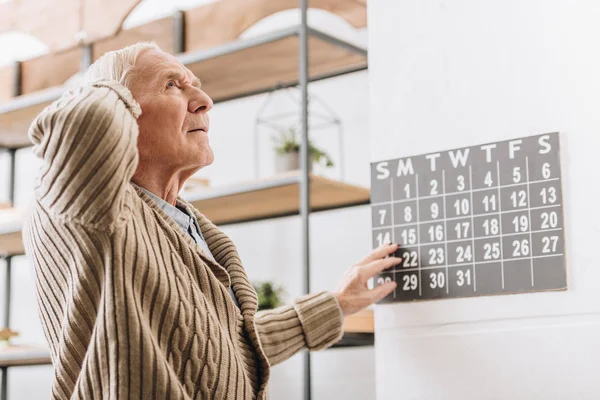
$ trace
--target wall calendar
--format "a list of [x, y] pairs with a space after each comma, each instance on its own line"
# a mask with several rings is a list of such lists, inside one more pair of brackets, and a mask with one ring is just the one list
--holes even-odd
[[375, 277], [375, 285], [391, 280], [397, 282], [397, 289], [379, 303], [531, 292], [567, 289], [559, 138], [559, 133], [546, 134], [371, 163], [371, 200], [373, 248], [385, 243], [400, 243], [396, 256], [403, 258], [401, 263]]

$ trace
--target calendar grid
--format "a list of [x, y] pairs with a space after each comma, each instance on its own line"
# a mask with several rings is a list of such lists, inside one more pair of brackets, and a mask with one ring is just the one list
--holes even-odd
[[[446, 206], [446, 199], [445, 192], [446, 194], [445, 176], [445, 172], [446, 171], [442, 170], [442, 191], [444, 194], [443, 198], [444, 222], [444, 254], [446, 269], [446, 281], [449, 281], [449, 269], [448, 271], [449, 258], [447, 246], [448, 242], [447, 237], [447, 229]], [[449, 289], [449, 285], [446, 285], [447, 292]]]
[[[542, 259], [556, 257], [560, 257], [564, 255], [563, 253], [558, 253], [554, 254], [550, 254], [537, 256], [531, 256], [519, 257], [510, 259], [510, 261], [519, 261], [533, 259]], [[404, 268], [396, 269], [397, 272], [413, 272], [419, 270], [419, 269], [424, 270], [439, 269], [439, 266], [427, 266], [425, 267], [420, 267]], [[448, 268], [463, 267], [468, 266], [470, 263], [458, 263], [456, 264], [451, 264], [447, 265]], [[478, 264], [488, 264], [497, 263], [497, 260], [491, 260], [487, 261], [479, 261]]]
[[[512, 184], [498, 185], [494, 185], [484, 188], [472, 189], [473, 192], [487, 191], [497, 189], [508, 188], [512, 187], [521, 186], [525, 183], [514, 183]], [[449, 192], [445, 194], [440, 194], [424, 196], [420, 197], [421, 200], [444, 197], [452, 195], [457, 195], [466, 193], [464, 191], [457, 191], [453, 192]], [[400, 203], [405, 202], [414, 201], [414, 199], [410, 198], [408, 199], [401, 199], [393, 201], [389, 201], [375, 202], [371, 203], [371, 207], [372, 206], [388, 205], [394, 203]], [[545, 183], [556, 181], [560, 180], [560, 178], [550, 178], [546, 179], [536, 180], [529, 182], [530, 184]]]
[[[529, 241], [531, 250], [531, 255], [533, 256], [533, 249], [532, 228], [533, 230], [531, 215], [531, 194], [529, 178], [529, 159], [527, 155], [525, 159], [526, 161], [526, 172], [527, 186], [528, 210], [529, 234]], [[531, 286], [533, 287], [535, 286], [533, 264], [533, 258], [534, 257], [530, 258], [531, 282]]]
[[[537, 210], [552, 208], [558, 208], [563, 206], [560, 203], [542, 206], [518, 208], [513, 210], [505, 210], [501, 212], [504, 214], [517, 213], [527, 211], [528, 209], [532, 211]], [[449, 221], [464, 219], [464, 216], [458, 216], [460, 217], [440, 218], [420, 221], [426, 223], [442, 221], [444, 220]], [[374, 227], [373, 230], [390, 229], [388, 228], [406, 226], [415, 224], [415, 222], [408, 222], [410, 223], [397, 224], [386, 226]], [[484, 213], [474, 214], [474, 217], [482, 217], [496, 215], [499, 213], [497, 212], [490, 212]]]
[[502, 216], [502, 207], [500, 177], [500, 165], [498, 160], [497, 163], [496, 168], [498, 184], [498, 191], [497, 189], [498, 197], [498, 206], [499, 226], [500, 246], [501, 274], [501, 284], [503, 290], [505, 287], [504, 264], [503, 243], [502, 238], [503, 240]]
[[470, 190], [471, 188], [470, 195], [470, 202], [471, 208], [470, 206], [471, 216], [471, 229], [472, 247], [473, 249], [472, 254], [472, 258], [473, 262], [472, 264], [474, 279], [474, 292], [476, 292], [476, 271], [475, 273], [476, 267], [475, 263], [476, 257], [475, 237], [474, 233], [475, 225], [474, 223], [473, 192], [473, 190], [472, 167], [473, 166], [469, 165], [469, 172]]
[[564, 224], [561, 214], [563, 209], [558, 134], [554, 133], [407, 157], [371, 163], [372, 238], [374, 247], [391, 240], [401, 245], [397, 255], [403, 262], [383, 272], [376, 280], [378, 285], [393, 279], [399, 285], [381, 303], [558, 290], [567, 288], [565, 259]]
[[[499, 239], [506, 237], [515, 236], [524, 234], [524, 232], [516, 232], [518, 233], [513, 233], [484, 236], [482, 237], [476, 237], [470, 238], [474, 241], [486, 240], [498, 238]], [[427, 245], [446, 245], [452, 243], [465, 242], [465, 239], [453, 239], [449, 240], [444, 240], [428, 242]], [[543, 229], [539, 230], [531, 231], [532, 234], [537, 233], [558, 231], [562, 231], [562, 228], [552, 228], [550, 229]]]
[[[417, 239], [417, 257], [420, 258], [420, 226], [419, 221], [420, 223], [419, 204], [419, 183], [418, 174], [415, 175], [416, 199], [416, 207]], [[418, 283], [419, 291], [419, 296], [422, 296], [422, 281], [421, 262], [418, 263], [419, 275], [419, 285]]]
[[[394, 180], [390, 178], [390, 198], [393, 203], [394, 195]], [[391, 210], [390, 214], [390, 218], [392, 226], [393, 226], [394, 222], [394, 209], [393, 204], [390, 208]], [[391, 229], [392, 243], [396, 243], [395, 235], [395, 231], [393, 228]], [[394, 282], [396, 281], [396, 274], [395, 267], [393, 271], [392, 269], [392, 274]], [[393, 298], [396, 298], [396, 293], [397, 287], [393, 292]]]

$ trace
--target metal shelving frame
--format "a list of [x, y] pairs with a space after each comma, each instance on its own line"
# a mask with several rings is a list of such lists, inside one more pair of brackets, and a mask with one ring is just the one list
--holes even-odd
[[[12, 276], [12, 256], [10, 255], [4, 257], [5, 263], [5, 287], [4, 300], [4, 310], [3, 327], [9, 329], [10, 325], [11, 286]], [[10, 159], [9, 176], [9, 200], [12, 206], [14, 204], [15, 194], [16, 160], [16, 149], [9, 149], [8, 151]], [[8, 367], [0, 367], [1, 375], [0, 400], [7, 400], [8, 380]]]
[[[308, 0], [299, 0], [301, 20], [299, 25], [256, 38], [231, 43], [212, 49], [193, 52], [184, 54], [185, 42], [185, 27], [183, 11], [175, 13], [174, 34], [176, 57], [184, 64], [192, 63], [235, 52], [296, 35], [299, 39], [299, 49], [298, 80], [285, 86], [280, 85], [262, 90], [240, 94], [220, 101], [221, 102], [247, 97], [291, 86], [298, 86], [300, 90], [301, 142], [301, 172], [299, 177], [300, 189], [300, 215], [302, 227], [301, 259], [304, 270], [302, 286], [305, 294], [311, 293], [310, 278], [311, 274], [310, 261], [310, 180], [308, 142], [308, 83], [367, 69], [367, 66], [353, 67], [312, 77], [309, 76], [309, 37], [313, 36], [334, 45], [367, 57], [367, 50], [344, 41], [308, 26], [307, 14]], [[58, 99], [65, 89], [61, 87], [54, 87], [42, 92], [17, 98], [4, 105], [0, 105], [0, 115], [5, 113]], [[11, 257], [6, 257], [5, 314], [4, 323], [7, 328], [10, 322], [11, 273]], [[303, 396], [305, 400], [310, 400], [312, 396], [311, 363], [310, 352], [306, 351], [304, 359], [304, 383]], [[337, 347], [369, 345], [373, 343], [373, 334], [354, 334], [346, 344]], [[16, 149], [8, 149], [11, 155], [10, 201], [14, 203]], [[92, 44], [87, 44], [84, 48], [81, 63], [81, 72], [85, 71], [92, 61]], [[0, 389], [0, 400], [7, 400], [7, 389], [8, 367], [2, 367], [2, 385]], [[21, 93], [21, 82], [20, 69], [18, 67], [14, 85], [16, 97]], [[358, 205], [351, 203], [348, 207]]]

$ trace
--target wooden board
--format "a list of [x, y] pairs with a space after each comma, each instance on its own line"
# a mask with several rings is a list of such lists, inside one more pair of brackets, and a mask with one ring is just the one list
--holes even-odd
[[[254, 182], [227, 187], [211, 192], [189, 193], [182, 195], [213, 222], [220, 225], [297, 214], [299, 210], [299, 175], [297, 171], [292, 173]], [[364, 188], [312, 175], [311, 180], [311, 207], [313, 211], [331, 209], [354, 205], [365, 204], [369, 203], [369, 190]]]
[[79, 47], [64, 51], [50, 54], [25, 61], [22, 64], [22, 94], [34, 93], [44, 89], [62, 85], [70, 78], [79, 72], [81, 63], [82, 51]]
[[128, 16], [142, 0], [88, 0], [83, 2], [83, 14], [81, 23], [82, 29], [85, 33], [85, 43], [91, 43], [102, 39], [111, 37], [120, 31], [124, 22]]
[[[142, 0], [94, 0], [90, 1], [70, 0], [43, 1], [35, 0], [19, 0], [0, 4], [0, 33], [11, 31], [18, 31], [30, 34], [48, 45], [51, 52], [72, 48], [81, 43], [90, 43], [112, 37], [120, 32], [123, 22]], [[236, 38], [255, 23], [268, 16], [282, 11], [298, 8], [298, 0], [219, 0], [188, 11], [186, 17], [188, 32], [186, 39], [193, 45], [187, 49], [199, 49], [223, 44]], [[356, 28], [365, 27], [367, 23], [366, 2], [362, 0], [310, 0], [309, 7], [328, 11], [339, 16]]]
[[12, 65], [9, 65], [0, 67], [0, 103], [8, 101], [13, 98], [14, 92], [15, 71], [15, 67]]
[[21, 231], [17, 232], [3, 234], [0, 234], [0, 256], [12, 256], [21, 255], [25, 254]]
[[81, 0], [57, 0], [53, 1], [45, 0], [19, 0], [17, 1], [9, 1], [0, 5], [0, 33], [11, 31], [17, 31], [27, 33], [37, 38], [48, 45], [52, 51], [72, 47], [76, 42], [75, 34], [80, 30], [80, 19], [79, 10]]
[[73, 0], [16, 0], [0, 4], [0, 33], [11, 31], [18, 31], [27, 33], [39, 39], [49, 46], [50, 50], [54, 51], [72, 48], [83, 39], [88, 43], [103, 38], [110, 37], [120, 30], [124, 20], [141, 0], [93, 0], [89, 1]]
[[0, 211], [0, 257], [7, 256], [21, 255], [24, 254], [24, 249], [22, 237], [22, 225], [24, 218], [24, 211], [20, 209], [10, 208], [2, 208]]
[[33, 365], [49, 365], [52, 363], [48, 349], [40, 346], [9, 345], [7, 348], [0, 348], [0, 367], [30, 366]]
[[374, 332], [374, 314], [372, 309], [366, 309], [353, 315], [346, 317], [344, 321], [344, 333], [352, 332], [356, 333], [361, 332]]
[[[262, 19], [279, 12], [298, 8], [298, 0], [221, 0], [185, 12], [186, 30], [186, 51], [201, 49], [218, 46], [235, 40], [244, 32]], [[312, 0], [308, 3], [310, 8], [326, 10], [341, 17], [356, 28], [361, 28], [367, 25], [366, 3], [362, 0]]]
[[113, 37], [101, 40], [93, 44], [93, 57], [94, 61], [108, 51], [120, 49], [129, 45], [144, 41], [153, 41], [157, 43], [162, 50], [169, 53], [173, 53], [174, 49], [174, 25], [172, 17], [161, 19], [130, 29], [121, 31]]
[[32, 105], [26, 108], [8, 112], [6, 113], [0, 113], [0, 147], [17, 149], [30, 146], [32, 145], [28, 138], [27, 133], [32, 121], [45, 107], [51, 103], [49, 100], [38, 104]]
[[[288, 85], [298, 81], [298, 48], [299, 40], [297, 36], [293, 35], [272, 42], [261, 44], [232, 53], [214, 57], [186, 65], [190, 70], [200, 78], [203, 89], [216, 102], [251, 94], [267, 91], [275, 88], [279, 85]], [[311, 79], [322, 75], [368, 67], [366, 57], [341, 47], [311, 36], [309, 40], [310, 63], [309, 68]]]

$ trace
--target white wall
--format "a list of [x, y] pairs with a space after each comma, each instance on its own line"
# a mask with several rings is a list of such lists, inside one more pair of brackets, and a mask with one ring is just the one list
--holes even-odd
[[597, 206], [600, 189], [597, 161], [600, 142], [600, 56], [597, 50], [600, 33], [600, 3], [593, 0], [421, 0], [396, 2], [369, 1], [370, 104], [371, 161], [375, 161], [555, 131], [561, 131], [561, 150], [569, 290], [562, 292], [431, 301], [412, 304], [378, 306], [376, 310], [376, 345], [377, 399], [600, 399], [600, 272], [596, 250], [600, 234]]
[[[286, 286], [289, 300], [302, 293], [301, 242], [301, 226], [299, 217], [287, 217], [281, 219], [226, 226], [223, 230], [230, 235], [238, 247], [250, 278], [254, 280], [268, 279], [277, 281]], [[334, 290], [344, 271], [370, 250], [370, 212], [367, 206], [315, 214], [311, 217], [312, 275], [311, 287], [315, 290]], [[255, 115], [267, 95], [262, 95], [216, 105], [211, 114], [211, 143], [216, 155], [216, 163], [197, 174], [209, 178], [213, 186], [253, 179], [254, 161], [252, 135]], [[343, 120], [346, 158], [345, 167], [347, 180], [353, 183], [369, 186], [368, 126], [367, 105], [368, 90], [367, 71], [312, 84], [309, 90], [326, 102]], [[357, 349], [334, 349], [315, 354], [313, 358], [314, 380], [313, 394], [315, 399], [340, 399], [359, 400], [375, 398], [374, 348]], [[36, 312], [32, 268], [26, 257], [17, 257], [13, 263], [12, 327], [22, 334], [14, 343], [43, 343], [45, 339]], [[9, 370], [9, 400], [48, 399], [53, 370], [47, 366], [30, 368], [14, 368]], [[271, 383], [271, 399], [302, 399], [302, 357], [297, 356], [287, 362], [274, 368]], [[33, 198], [32, 189], [38, 164], [31, 150], [18, 151], [17, 205], [24, 208]], [[261, 135], [261, 175], [265, 177], [273, 173], [273, 156], [270, 138]], [[313, 138], [336, 157], [337, 145], [334, 131], [320, 131], [321, 135]], [[0, 201], [7, 199], [7, 157], [0, 154]], [[339, 161], [337, 167], [324, 173], [334, 177], [339, 175]], [[0, 273], [0, 287], [3, 287], [3, 273]]]

